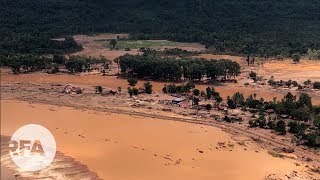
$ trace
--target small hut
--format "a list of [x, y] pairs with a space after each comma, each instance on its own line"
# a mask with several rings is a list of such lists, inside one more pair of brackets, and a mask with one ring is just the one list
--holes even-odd
[[184, 100], [180, 98], [176, 98], [172, 100], [172, 103], [177, 104], [181, 103], [181, 102]]

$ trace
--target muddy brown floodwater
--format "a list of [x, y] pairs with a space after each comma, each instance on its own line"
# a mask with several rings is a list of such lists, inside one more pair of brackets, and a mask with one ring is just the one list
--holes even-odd
[[[53, 134], [57, 143], [57, 150], [62, 152], [66, 155], [74, 158], [81, 163], [87, 165], [90, 171], [96, 172], [102, 179], [237, 179], [241, 180], [254, 179], [263, 179], [273, 174], [272, 177], [282, 178], [293, 173], [298, 178], [308, 177], [304, 163], [295, 160], [272, 157], [266, 150], [258, 148], [254, 144], [240, 145], [226, 133], [217, 128], [206, 126], [170, 121], [166, 121], [154, 118], [133, 117], [129, 115], [99, 112], [86, 110], [77, 110], [70, 107], [59, 107], [51, 105], [35, 104], [20, 101], [8, 100], [1, 100], [1, 135], [10, 136], [15, 130], [25, 124], [34, 123], [47, 127]], [[295, 162], [302, 165], [297, 167]]]

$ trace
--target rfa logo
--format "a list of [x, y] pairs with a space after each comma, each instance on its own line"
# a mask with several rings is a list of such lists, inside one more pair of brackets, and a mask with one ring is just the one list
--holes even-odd
[[34, 155], [38, 153], [38, 154], [42, 156], [46, 155], [44, 153], [43, 147], [40, 140], [35, 140], [33, 144], [31, 140], [20, 140], [19, 142], [11, 140], [9, 143], [9, 149], [11, 153], [12, 151], [13, 155], [16, 155], [25, 156], [27, 152]]
[[26, 171], [37, 171], [46, 168], [53, 160], [55, 156], [56, 152], [56, 143], [54, 138], [50, 131], [41, 125], [29, 124], [18, 129], [13, 135], [9, 143], [9, 148], [10, 156], [17, 166]]

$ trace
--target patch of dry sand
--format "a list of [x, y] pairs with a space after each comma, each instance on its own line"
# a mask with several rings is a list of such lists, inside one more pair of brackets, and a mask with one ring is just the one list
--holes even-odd
[[237, 62], [242, 65], [243, 71], [254, 71], [258, 73], [258, 76], [262, 76], [265, 78], [270, 79], [271, 76], [275, 76], [275, 80], [294, 80], [302, 84], [305, 81], [309, 79], [312, 81], [320, 81], [320, 61], [314, 60], [310, 60], [302, 59], [300, 63], [293, 63], [293, 61], [289, 59], [281, 60], [264, 60], [257, 58], [257, 63], [262, 61], [263, 65], [257, 66], [257, 64], [254, 66], [247, 66], [247, 62], [245, 61], [246, 57], [225, 55], [202, 54], [193, 57], [199, 58], [210, 59], [229, 59]]
[[264, 64], [259, 73], [259, 74], [263, 74], [267, 77], [265, 78], [271, 78], [269, 77], [274, 76], [276, 81], [277, 80], [294, 80], [302, 84], [305, 81], [309, 79], [312, 81], [320, 81], [320, 61], [316, 61], [316, 60], [312, 61], [308, 60], [303, 60], [299, 63], [295, 64], [290, 60], [285, 60], [283, 61], [271, 61]]
[[[218, 129], [213, 127], [147, 118], [138, 118], [127, 115], [73, 109], [68, 107], [59, 107], [50, 105], [32, 104], [19, 101], [1, 100], [1, 135], [10, 136], [18, 128], [26, 124], [35, 123], [45, 126], [52, 132], [57, 142], [58, 150], [88, 166], [90, 170], [97, 173], [102, 179], [240, 179], [263, 179], [270, 174], [274, 174], [283, 179], [286, 174], [290, 174], [294, 171], [298, 172], [299, 177], [306, 175], [304, 166], [296, 166], [294, 160], [271, 157], [265, 150], [254, 151], [250, 146], [246, 151], [227, 134]], [[225, 143], [227, 148], [221, 149], [220, 143]]]

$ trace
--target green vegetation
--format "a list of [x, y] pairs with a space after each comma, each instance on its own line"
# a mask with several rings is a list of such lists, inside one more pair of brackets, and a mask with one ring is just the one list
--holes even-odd
[[[182, 45], [189, 46], [194, 44], [188, 43], [182, 43], [170, 41], [162, 40], [120, 40], [118, 41], [117, 42], [117, 48], [122, 49], [128, 48], [131, 49], [151, 49], [167, 47], [173, 46], [171, 47], [179, 46], [184, 46]], [[111, 40], [109, 44], [111, 45]]]
[[268, 129], [275, 129], [276, 125], [274, 121], [270, 120], [269, 120], [267, 124]]
[[260, 128], [265, 128], [267, 124], [266, 118], [265, 117], [265, 113], [263, 108], [261, 108], [259, 113], [259, 117], [257, 121]]
[[137, 88], [135, 88], [135, 87], [138, 82], [138, 80], [133, 78], [131, 78], [127, 80], [129, 86], [128, 88], [128, 92], [131, 98], [133, 95], [138, 95], [138, 91], [139, 92]]
[[286, 125], [285, 121], [281, 120], [279, 120], [276, 124], [275, 130], [283, 135], [287, 134], [286, 133]]
[[54, 55], [53, 58], [51, 57], [29, 54], [23, 55], [19, 54], [15, 55], [12, 55], [6, 58], [1, 59], [1, 65], [10, 67], [13, 73], [17, 74], [22, 73], [26, 73], [44, 70], [47, 70], [48, 73], [55, 73], [59, 71], [60, 66], [64, 65], [67, 70], [72, 73], [87, 72], [92, 70], [91, 66], [95, 64], [101, 64], [106, 71], [109, 67], [109, 65], [112, 62], [108, 60], [102, 56], [99, 58], [72, 56], [68, 59], [66, 59], [60, 55]]
[[290, 133], [295, 134], [299, 136], [303, 135], [304, 134], [306, 129], [307, 129], [306, 125], [298, 122], [296, 121], [291, 121], [288, 125], [289, 129], [290, 127], [289, 131]]
[[293, 63], [294, 62], [296, 63], [300, 62], [301, 56], [299, 53], [296, 53], [292, 54]]
[[129, 86], [135, 86], [138, 82], [138, 80], [133, 78], [131, 78], [127, 80]]
[[[258, 119], [254, 120], [253, 119], [249, 121], [249, 126], [253, 128], [254, 127], [266, 128], [267, 125], [270, 129], [274, 129], [275, 127], [275, 126], [272, 121], [269, 121], [268, 124], [265, 116], [265, 112], [264, 108], [261, 107], [259, 111], [259, 115]], [[273, 128], [270, 128], [271, 127]]]
[[164, 56], [177, 56], [181, 58], [187, 58], [191, 56], [194, 56], [199, 55], [199, 52], [193, 51], [189, 51], [177, 48], [169, 49], [159, 50], [147, 48], [140, 48], [139, 51], [144, 53], [144, 55], [151, 56], [163, 57]]
[[212, 105], [210, 104], [206, 104], [205, 109], [206, 107], [206, 110], [210, 111], [212, 109]]
[[149, 82], [145, 82], [144, 85], [144, 89], [145, 87], [146, 94], [152, 94], [152, 84]]
[[53, 63], [60, 64], [64, 64], [66, 60], [64, 56], [63, 55], [55, 54], [54, 53], [53, 59]]
[[39, 0], [28, 1], [18, 0], [2, 0], [0, 4], [0, 54], [21, 53], [50, 53], [67, 52], [75, 48], [66, 48], [59, 43], [49, 39], [72, 34], [81, 34], [111, 32], [126, 32], [131, 33], [131, 39], [168, 39], [173, 41], [196, 42], [201, 42], [207, 47], [217, 52], [232, 52], [246, 54], [254, 53], [264, 57], [280, 55], [285, 56], [290, 56], [294, 53], [306, 54], [308, 49], [320, 49], [320, 29], [319, 22], [320, 2], [312, 0], [299, 1], [295, 0], [291, 1], [283, 0], [255, 1], [218, 0], [214, 1], [208, 0], [197, 1], [191, 0], [165, 0], [161, 1], [149, 0], [124, 0], [120, 1], [108, 0], [83, 1], [77, 0], [66, 0], [62, 1], [54, 0], [43, 1]]
[[231, 97], [233, 98], [229, 98], [228, 96], [228, 104], [230, 104], [231, 108], [241, 107], [245, 105], [244, 96], [240, 93], [238, 92]]
[[133, 87], [128, 87], [128, 92], [131, 98], [133, 95], [138, 95], [138, 89], [137, 89]]
[[109, 44], [111, 47], [111, 49], [115, 49], [116, 45], [117, 45], [117, 41], [114, 39], [112, 39], [109, 43]]
[[193, 90], [193, 95], [195, 96], [199, 96], [200, 94], [200, 90], [196, 89]]
[[198, 52], [193, 52], [177, 48], [172, 48], [174, 49], [166, 49], [163, 51], [162, 51], [164, 55], [169, 56], [178, 56], [182, 57], [191, 56], [197, 55], [200, 53]]
[[319, 115], [317, 115], [314, 119], [314, 126], [318, 128], [319, 130], [320, 128], [320, 112]]
[[111, 64], [111, 61], [102, 56], [99, 58], [85, 57], [75, 56], [71, 56], [65, 63], [65, 67], [68, 71], [72, 73], [89, 72], [91, 71], [91, 66], [95, 64], [102, 64], [103, 68], [104, 66], [104, 71], [108, 69], [110, 64]]
[[31, 55], [33, 54], [29, 54], [27, 55], [14, 55], [4, 59], [3, 58], [2, 65], [11, 67], [13, 73], [18, 74], [22, 72], [26, 73], [31, 72], [39, 71], [44, 69], [48, 69], [52, 63], [52, 59], [41, 56]]
[[[82, 46], [77, 44], [73, 38], [74, 37], [66, 37], [65, 40], [61, 41], [49, 39], [46, 37], [39, 37], [36, 35], [30, 35], [22, 34], [16, 37], [17, 36], [9, 37], [5, 37], [7, 36], [2, 37], [3, 35], [1, 32], [2, 29], [0, 27], [0, 54], [6, 56], [14, 54], [32, 54], [36, 55], [47, 54], [60, 54], [71, 53], [79, 51], [83, 49]], [[0, 10], [0, 17], [1, 15], [1, 8]], [[1, 25], [1, 21], [0, 19], [0, 23]], [[1, 40], [1, 38], [3, 38], [3, 40]]]
[[72, 73], [74, 73], [85, 72], [89, 70], [91, 63], [91, 61], [89, 59], [80, 57], [81, 56], [74, 56], [72, 57], [67, 61], [65, 65], [66, 69]]
[[181, 94], [186, 94], [192, 92], [190, 91], [196, 87], [193, 84], [189, 83], [185, 84], [176, 86], [175, 84], [166, 85], [165, 83], [163, 90], [162, 88], [163, 93], [168, 93], [172, 94], [176, 93]]
[[194, 81], [201, 81], [205, 76], [211, 81], [221, 80], [224, 81], [232, 80], [241, 73], [239, 64], [230, 60], [211, 60], [211, 61], [200, 59], [182, 59], [178, 60], [174, 58], [149, 56], [145, 54], [143, 55], [128, 55], [128, 54], [119, 58], [119, 61], [121, 69], [121, 74], [125, 76], [141, 78], [148, 78], [156, 80], [160, 80], [181, 81], [182, 77], [189, 80]]
[[103, 87], [101, 86], [96, 86], [95, 88], [95, 92], [99, 94], [101, 94], [103, 91]]
[[309, 133], [304, 135], [303, 137], [306, 141], [306, 144], [309, 146], [314, 147], [319, 146], [320, 136], [319, 132], [315, 133]]
[[309, 79], [303, 83], [305, 84], [303, 85], [307, 85], [306, 86], [311, 84], [313, 82]]
[[55, 63], [52, 63], [50, 66], [50, 70], [49, 68], [48, 73], [54, 74], [60, 72], [59, 64]]
[[198, 106], [200, 101], [200, 99], [196, 97], [193, 97], [192, 100], [192, 106]]
[[220, 95], [220, 93], [216, 92], [214, 88], [215, 87], [207, 87], [206, 90], [206, 98], [209, 99], [213, 99], [217, 101], [218, 103], [222, 102], [223, 99], [222, 98]]
[[[250, 111], [254, 116], [256, 112], [260, 112], [258, 118], [254, 118], [249, 121], [249, 127], [253, 128], [258, 127], [271, 129], [276, 131], [283, 135], [287, 134], [287, 127], [289, 127], [288, 131], [296, 136], [299, 140], [303, 142], [309, 146], [316, 147], [320, 147], [320, 106], [312, 106], [312, 101], [311, 97], [307, 94], [301, 93], [299, 97], [293, 96], [290, 92], [280, 101], [264, 101], [264, 99], [256, 99], [255, 95], [251, 95], [245, 101], [242, 94], [238, 93], [234, 94], [231, 98], [229, 96], [227, 100], [228, 107], [232, 109], [240, 107], [245, 108], [250, 108]], [[272, 113], [270, 114], [276, 113], [272, 116], [269, 116], [268, 121], [266, 115], [269, 115], [265, 112]], [[287, 123], [285, 119], [289, 119], [291, 120]], [[309, 125], [313, 123], [313, 127]], [[273, 111], [266, 111], [271, 110]]]
[[[207, 86], [206, 91], [201, 91], [197, 89], [195, 89], [195, 85], [194, 85], [190, 83], [186, 83], [188, 84], [176, 85], [175, 84], [165, 85], [162, 90], [164, 94], [165, 93], [174, 94], [190, 95], [191, 91], [193, 96], [191, 96], [192, 98], [193, 103], [194, 107], [196, 104], [197, 106], [200, 101], [199, 97], [200, 98], [204, 98], [207, 100], [211, 100], [209, 99], [215, 100], [217, 104], [218, 104], [223, 101], [223, 100], [219, 93], [215, 91], [216, 90], [212, 87], [208, 87]], [[208, 110], [212, 108], [212, 105], [211, 108], [207, 105], [205, 108]], [[200, 94], [201, 96], [201, 97], [199, 96]]]
[[[268, 82], [269, 85], [275, 87], [284, 87], [282, 86], [289, 87], [298, 87], [298, 89], [303, 89], [303, 87], [296, 81], [289, 80], [287, 81], [279, 80], [281, 81], [275, 81], [273, 77], [269, 79]], [[311, 84], [311, 80], [310, 82], [307, 82]], [[307, 85], [306, 83], [305, 85]]]
[[307, 53], [309, 61], [310, 60], [320, 60], [320, 50], [316, 50], [308, 49]]
[[315, 83], [314, 81], [313, 88], [316, 89], [320, 89], [320, 81], [316, 81]]
[[256, 73], [252, 71], [251, 71], [249, 75], [252, 80], [254, 80], [255, 83], [257, 80], [257, 73]]

